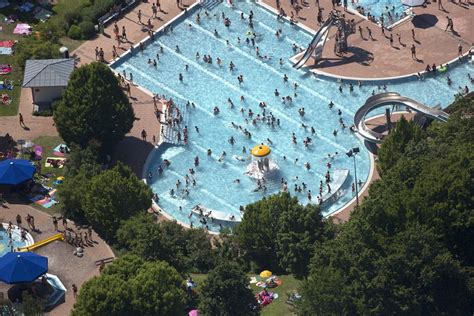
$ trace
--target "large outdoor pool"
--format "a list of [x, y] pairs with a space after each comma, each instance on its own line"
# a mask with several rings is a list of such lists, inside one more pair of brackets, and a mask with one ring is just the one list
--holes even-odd
[[[281, 190], [280, 178], [288, 182], [289, 191], [298, 197], [302, 203], [308, 203], [307, 192], [311, 189], [314, 203], [319, 192], [320, 180], [324, 181], [328, 162], [327, 155], [338, 153], [332, 161], [331, 174], [337, 169], [351, 170], [342, 195], [337, 201], [322, 208], [325, 215], [334, 212], [352, 199], [353, 161], [344, 154], [353, 147], [359, 147], [361, 151], [356, 160], [358, 178], [365, 182], [370, 170], [369, 154], [355, 134], [349, 131], [355, 112], [371, 94], [384, 91], [384, 86], [364, 82], [361, 87], [354, 83], [353, 91], [349, 92], [349, 83], [343, 83], [343, 92], [339, 92], [340, 83], [316, 77], [306, 71], [293, 69], [289, 60], [295, 53], [292, 46], [306, 47], [313, 36], [288, 22], [277, 21], [274, 14], [251, 2], [236, 2], [233, 9], [221, 3], [206, 17], [203, 11], [197, 11], [175, 24], [172, 32], [157, 36], [144, 50], [123, 58], [112, 66], [119, 72], [133, 73], [133, 82], [152, 92], [172, 98], [184, 112], [188, 100], [195, 106], [188, 106], [185, 123], [189, 130], [189, 143], [185, 146], [164, 144], [152, 152], [145, 175], [150, 172], [154, 176], [148, 182], [159, 198], [159, 205], [169, 215], [181, 222], [201, 226], [196, 215], [189, 218], [191, 208], [198, 204], [240, 217], [239, 208]], [[445, 75], [423, 81], [411, 80], [387, 85], [387, 91], [395, 91], [431, 106], [440, 104], [444, 107], [452, 101], [459, 86], [468, 85], [467, 73], [472, 69], [470, 65], [461, 65], [448, 72], [454, 84], [447, 86]], [[256, 191], [257, 182], [244, 174], [249, 161], [249, 149], [262, 142], [272, 147], [272, 157], [280, 166], [280, 174], [268, 183], [266, 192]], [[266, 102], [265, 113], [267, 119], [271, 113], [281, 124], [272, 126], [260, 120], [254, 125], [248, 114], [249, 108], [254, 112], [253, 118], [264, 113], [259, 102]], [[248, 15], [251, 9], [254, 15], [255, 46], [246, 42], [248, 31]], [[166, 158], [172, 163], [160, 177], [156, 171]], [[249, 140], [238, 128], [232, 127], [232, 122], [248, 130], [252, 135]], [[209, 230], [218, 231], [220, 222], [208, 222]], [[312, 137], [312, 145], [305, 149], [302, 141], [307, 137]], [[230, 28], [223, 25], [222, 13], [232, 21]], [[148, 59], [157, 59], [158, 52], [159, 60], [156, 68], [148, 64]], [[202, 61], [203, 55], [211, 55], [213, 63], [209, 64]], [[292, 96], [293, 102], [282, 103], [281, 96]], [[294, 192], [295, 185], [301, 187], [303, 182], [307, 185], [306, 190]], [[159, 134], [158, 127], [149, 126], [148, 133]], [[189, 177], [189, 194], [185, 192], [185, 176]], [[217, 162], [223, 151], [227, 153], [223, 162]], [[244, 75], [243, 84], [238, 84], [237, 75]], [[212, 113], [216, 105], [221, 110], [217, 116]], [[196, 155], [200, 160], [199, 167], [193, 166]], [[236, 68], [231, 72], [228, 66], [231, 60]], [[292, 144], [292, 132], [296, 135], [297, 144]], [[278, 39], [274, 34], [279, 28], [282, 32]], [[348, 126], [341, 129], [339, 118]], [[236, 140], [233, 146], [228, 141], [231, 136]], [[305, 115], [301, 116], [298, 110], [304, 107]], [[194, 167], [195, 173], [192, 177], [188, 171]], [[222, 66], [217, 65], [217, 58], [222, 59]], [[331, 100], [335, 104], [331, 110], [328, 105]], [[182, 183], [179, 188], [175, 187], [178, 179]], [[212, 156], [207, 155], [207, 149], [212, 149]], [[280, 92], [279, 98], [274, 93], [275, 88]], [[311, 127], [315, 128], [316, 134], [312, 136]], [[308, 171], [304, 163], [309, 163], [311, 167]], [[195, 20], [199, 12], [200, 24]], [[262, 57], [256, 55], [257, 46]], [[286, 83], [283, 79], [285, 74], [289, 77]], [[176, 191], [174, 195], [169, 194], [172, 188]], [[241, 21], [241, 11], [246, 19]], [[183, 81], [178, 80], [181, 72]], [[232, 108], [227, 98], [233, 102]], [[198, 51], [200, 58], [195, 58]], [[332, 135], [337, 129], [337, 136]]]

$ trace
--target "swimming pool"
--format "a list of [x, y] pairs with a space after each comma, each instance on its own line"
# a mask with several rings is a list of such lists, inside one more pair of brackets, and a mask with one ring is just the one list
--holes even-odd
[[21, 247], [27, 246], [33, 243], [33, 240], [30, 234], [27, 234], [26, 240], [21, 240], [21, 230], [17, 226], [13, 226], [12, 233], [12, 243], [10, 243], [10, 239], [9, 235], [7, 231], [8, 225], [7, 223], [2, 223], [0, 226], [0, 257], [7, 253], [12, 251], [12, 246], [14, 251], [16, 248]]
[[363, 8], [364, 14], [366, 17], [370, 13], [379, 22], [382, 15], [384, 16], [384, 25], [387, 26], [391, 25], [406, 16], [405, 10], [409, 8], [403, 5], [400, 0], [357, 0], [353, 2], [351, 0], [348, 5], [355, 10], [359, 7]]
[[[185, 146], [163, 145], [151, 153], [145, 174], [151, 171], [152, 177], [148, 182], [159, 198], [159, 206], [180, 222], [201, 226], [195, 215], [189, 218], [191, 208], [198, 204], [240, 217], [239, 208], [281, 190], [280, 178], [285, 178], [292, 194], [296, 194], [302, 203], [308, 203], [307, 192], [311, 189], [314, 198], [318, 193], [320, 181], [324, 181], [328, 162], [327, 155], [339, 152], [332, 161], [331, 172], [337, 169], [348, 169], [350, 173], [343, 189], [344, 194], [337, 201], [323, 208], [324, 215], [331, 214], [352, 199], [353, 163], [344, 153], [353, 147], [359, 147], [362, 152], [356, 157], [358, 178], [365, 182], [370, 170], [369, 154], [357, 137], [346, 128], [340, 128], [339, 117], [348, 126], [352, 125], [354, 113], [373, 92], [382, 91], [384, 87], [364, 82], [360, 88], [355, 82], [351, 93], [348, 83], [343, 83], [343, 93], [339, 92], [339, 82], [318, 78], [303, 70], [294, 70], [288, 60], [294, 55], [293, 44], [304, 47], [311, 41], [312, 35], [286, 22], [277, 21], [274, 14], [250, 2], [236, 2], [233, 9], [221, 4], [213, 10], [207, 18], [202, 10], [200, 23], [196, 22], [197, 11], [191, 14], [175, 25], [171, 33], [156, 36], [143, 52], [135, 52], [114, 64], [113, 68], [119, 72], [133, 73], [133, 81], [151, 92], [173, 98], [183, 111], [187, 109], [186, 121], [189, 131], [189, 143]], [[462, 65], [448, 72], [454, 85], [447, 87], [445, 77], [431, 78], [424, 81], [404, 81], [388, 85], [387, 89], [395, 91], [431, 106], [441, 103], [444, 107], [452, 101], [457, 85], [467, 85], [468, 65]], [[244, 174], [249, 161], [241, 161], [234, 158], [248, 158], [250, 148], [263, 142], [271, 147], [273, 156], [280, 168], [280, 175], [267, 183], [267, 192], [255, 191], [256, 182]], [[248, 115], [249, 108], [254, 112], [253, 118], [264, 113], [259, 102], [266, 102], [266, 116], [273, 114], [281, 123], [273, 127], [261, 121], [254, 125]], [[255, 46], [246, 43], [249, 11], [254, 11]], [[195, 186], [189, 184], [189, 194], [183, 192], [190, 167], [194, 169]], [[171, 164], [160, 177], [157, 170], [166, 158]], [[232, 127], [232, 122], [248, 130], [252, 135], [250, 140], [239, 130]], [[313, 145], [306, 149], [302, 144], [304, 137], [311, 137]], [[208, 222], [209, 230], [218, 231], [220, 222]], [[293, 190], [295, 185], [301, 187], [304, 181], [308, 188], [300, 193]], [[204, 54], [213, 56], [213, 64], [201, 61]], [[222, 13], [232, 21], [228, 29], [223, 24]], [[157, 59], [158, 52], [159, 60], [156, 68], [148, 64], [148, 59]], [[292, 96], [293, 102], [282, 103], [281, 96]], [[224, 150], [227, 154], [223, 162], [217, 161]], [[242, 85], [237, 80], [238, 74], [245, 76]], [[228, 66], [231, 60], [236, 67], [232, 73]], [[216, 105], [221, 110], [217, 116], [212, 113]], [[196, 155], [200, 160], [199, 167], [193, 166]], [[147, 131], [158, 135], [158, 126]], [[277, 39], [275, 31], [282, 29], [282, 35]], [[296, 136], [297, 144], [292, 144], [292, 132]], [[218, 57], [222, 60], [222, 67], [215, 64]], [[231, 136], [236, 140], [233, 146], [228, 141]], [[304, 107], [305, 115], [301, 116], [298, 110]], [[241, 11], [245, 14], [245, 21], [241, 21]], [[182, 183], [179, 188], [175, 187], [178, 179]], [[207, 155], [207, 149], [212, 149], [212, 156]], [[277, 97], [274, 93], [275, 88], [281, 94]], [[332, 100], [334, 106], [331, 110], [328, 105]], [[179, 73], [183, 74], [183, 81], [179, 81]], [[317, 134], [311, 135], [311, 125]], [[304, 163], [309, 163], [311, 167], [308, 171]], [[186, 107], [188, 100], [195, 105]], [[282, 80], [286, 73], [289, 82]], [[256, 55], [257, 46], [262, 57]], [[172, 188], [176, 191], [174, 195], [169, 194]], [[234, 103], [231, 109], [228, 98]], [[195, 58], [198, 51], [201, 58]], [[336, 128], [337, 136], [332, 135]]]

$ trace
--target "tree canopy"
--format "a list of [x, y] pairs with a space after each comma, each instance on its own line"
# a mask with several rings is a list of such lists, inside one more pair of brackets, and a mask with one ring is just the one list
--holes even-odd
[[199, 311], [204, 315], [237, 316], [241, 315], [244, 316], [258, 315], [259, 312], [255, 298], [251, 290], [247, 287], [249, 282], [248, 278], [238, 265], [231, 262], [227, 262], [219, 265], [209, 273], [208, 278], [203, 282], [201, 292], [199, 307]]
[[275, 272], [292, 272], [298, 277], [304, 277], [308, 272], [307, 265], [314, 252], [314, 248], [318, 241], [322, 240], [329, 232], [327, 225], [323, 220], [319, 207], [314, 205], [300, 205], [296, 197], [292, 197], [287, 193], [281, 193], [261, 200], [247, 206], [242, 221], [236, 229], [236, 235], [244, 251], [246, 258], [256, 263], [259, 269], [269, 269]]
[[342, 226], [334, 238], [323, 242], [316, 250], [309, 267], [311, 273], [302, 288], [302, 299], [297, 311], [302, 314], [323, 315], [349, 314], [378, 315], [408, 314], [419, 315], [468, 315], [474, 311], [473, 271], [474, 235], [474, 199], [472, 193], [474, 174], [474, 145], [471, 138], [474, 133], [474, 119], [455, 112], [447, 123], [435, 122], [425, 131], [404, 120], [398, 123], [395, 130], [381, 146], [379, 160], [382, 172], [381, 179], [371, 185], [369, 196], [352, 215], [350, 221]]
[[121, 222], [142, 211], [146, 211], [151, 206], [152, 192], [148, 186], [135, 176], [129, 168], [119, 162], [115, 167], [99, 174], [93, 177], [87, 186], [87, 191], [83, 197], [82, 206], [86, 218], [94, 227], [96, 231], [107, 239], [114, 240], [117, 229], [120, 227]]
[[87, 147], [91, 140], [97, 140], [101, 145], [102, 152], [110, 152], [114, 145], [119, 141], [131, 130], [135, 117], [134, 112], [127, 97], [121, 87], [116, 77], [106, 65], [94, 62], [80, 67], [73, 71], [62, 98], [54, 108], [54, 121], [61, 138], [69, 145], [74, 143], [79, 145], [83, 148]]
[[184, 315], [184, 303], [185, 293], [182, 279], [176, 271], [164, 261], [146, 262], [134, 255], [126, 255], [116, 260], [103, 271], [102, 275], [95, 277], [88, 281], [82, 286], [73, 311], [73, 315], [171, 315]]
[[139, 214], [122, 223], [117, 232], [117, 245], [139, 256], [148, 260], [163, 260], [169, 263], [180, 272], [192, 272], [207, 273], [210, 269], [214, 267], [215, 255], [212, 249], [210, 241], [203, 229], [185, 229], [180, 225], [173, 221], [159, 223], [155, 223], [151, 214]]

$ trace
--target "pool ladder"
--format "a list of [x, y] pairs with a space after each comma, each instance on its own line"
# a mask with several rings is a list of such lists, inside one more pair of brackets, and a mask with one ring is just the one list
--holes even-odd
[[[172, 126], [168, 125], [164, 125], [163, 132], [163, 142], [164, 142], [175, 145], [184, 145], [184, 135], [183, 130], [186, 125], [187, 127], [188, 118], [188, 114], [187, 107], [185, 106], [175, 105], [178, 107], [181, 114], [183, 118], [182, 122], [178, 125]], [[182, 133], [181, 134], [181, 139], [182, 140], [178, 141], [178, 132]]]

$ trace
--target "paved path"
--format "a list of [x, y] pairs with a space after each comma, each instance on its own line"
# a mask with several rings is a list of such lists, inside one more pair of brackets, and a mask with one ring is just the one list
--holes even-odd
[[[355, 19], [357, 29], [360, 25], [363, 29], [364, 39], [357, 32], [348, 37], [349, 52], [342, 58], [335, 55], [333, 51], [336, 29], [332, 30], [328, 41], [323, 52], [324, 61], [319, 64], [316, 70], [328, 74], [340, 76], [366, 78], [376, 78], [400, 76], [423, 71], [427, 64], [443, 64], [458, 57], [458, 44], [462, 43], [464, 53], [474, 44], [474, 24], [473, 14], [469, 5], [463, 6], [446, 1], [442, 1], [446, 11], [439, 11], [437, 3], [428, 4], [427, 8], [419, 7], [414, 10], [418, 16], [413, 20], [396, 27], [392, 32], [386, 31], [384, 37], [381, 33], [381, 29], [375, 24], [366, 20], [358, 15], [346, 12], [346, 19]], [[315, 1], [306, 2], [299, 14], [298, 21], [314, 30], [320, 29], [316, 20], [317, 8]], [[319, 0], [323, 14], [323, 19], [327, 18], [332, 9], [331, 0]], [[456, 34], [444, 31], [447, 23], [446, 16], [450, 16], [454, 21], [454, 27]], [[285, 11], [289, 16], [292, 9], [288, 1], [281, 1]], [[411, 58], [411, 44], [415, 44], [418, 61]], [[261, 0], [266, 4], [276, 8], [276, 0]], [[367, 27], [371, 28], [374, 40], [368, 39]], [[393, 34], [394, 46], [390, 47], [389, 34]], [[416, 42], [412, 39], [411, 30], [414, 29]], [[306, 65], [314, 65], [314, 60], [310, 59]], [[397, 34], [401, 35], [401, 44], [398, 43]], [[342, 7], [337, 8], [342, 11]]]
[[[61, 280], [68, 290], [65, 303], [62, 304], [55, 308], [48, 314], [60, 316], [69, 315], [75, 301], [71, 288], [72, 284], [76, 284], [78, 288], [86, 281], [92, 277], [100, 273], [94, 261], [109, 257], [115, 257], [109, 246], [94, 233], [93, 234], [94, 246], [85, 247], [84, 255], [81, 259], [73, 255], [74, 247], [66, 242], [56, 241], [42, 247], [34, 252], [48, 257], [49, 265], [49, 273], [57, 275]], [[35, 225], [41, 232], [40, 234], [36, 233], [31, 233], [36, 242], [51, 236], [57, 233], [54, 229], [51, 216], [32, 207], [24, 204], [20, 201], [12, 201], [12, 203], [8, 204], [4, 208], [0, 208], [0, 217], [3, 222], [11, 221], [16, 224], [15, 218], [18, 213], [23, 217], [23, 227], [27, 227], [25, 218], [28, 213], [35, 217]], [[0, 291], [6, 293], [10, 286], [0, 283]], [[72, 222], [68, 227], [77, 230]], [[59, 224], [60, 232], [64, 228]]]

